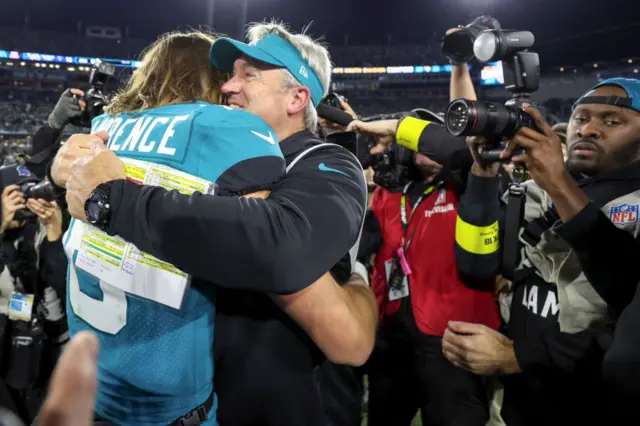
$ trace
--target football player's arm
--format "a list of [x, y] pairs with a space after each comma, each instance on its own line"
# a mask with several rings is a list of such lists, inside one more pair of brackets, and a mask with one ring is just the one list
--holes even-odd
[[640, 257], [640, 244], [632, 234], [615, 226], [595, 204], [590, 203], [572, 218], [563, 223], [559, 223], [553, 229], [560, 237], [568, 243], [577, 255], [583, 271], [590, 283], [607, 304], [619, 314], [624, 310], [634, 297], [640, 278], [640, 270], [637, 266], [637, 262]]
[[500, 274], [501, 262], [501, 242], [500, 222], [502, 218], [502, 208], [500, 202], [500, 177], [482, 177], [469, 173], [466, 190], [461, 196], [458, 208], [458, 215], [456, 227], [456, 238], [455, 253], [457, 267], [463, 275], [475, 278], [493, 278]]
[[[286, 313], [300, 325], [318, 346], [332, 363], [344, 365], [361, 366], [366, 362], [373, 349], [378, 318], [376, 300], [365, 279], [355, 272], [344, 286], [339, 286], [330, 273], [326, 273], [312, 285], [294, 294], [277, 296], [276, 301]], [[366, 269], [360, 273], [366, 274]]]
[[[292, 294], [312, 284], [334, 266], [350, 249], [357, 239], [366, 202], [362, 169], [348, 152], [335, 148], [326, 148], [317, 151], [302, 160], [279, 182], [273, 185], [268, 199], [212, 196], [200, 194], [187, 195], [157, 187], [140, 185], [123, 180], [114, 182], [109, 200], [113, 208], [108, 233], [119, 236], [158, 258], [171, 263], [192, 275], [228, 288], [250, 290], [280, 294]], [[318, 167], [321, 162], [326, 168], [339, 171], [323, 171]]]

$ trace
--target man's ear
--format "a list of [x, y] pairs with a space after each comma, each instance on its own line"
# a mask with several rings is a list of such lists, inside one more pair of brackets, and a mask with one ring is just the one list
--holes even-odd
[[311, 96], [310, 91], [307, 87], [301, 86], [292, 90], [292, 96], [288, 106], [287, 111], [289, 115], [293, 115], [304, 110], [309, 102], [311, 102]]

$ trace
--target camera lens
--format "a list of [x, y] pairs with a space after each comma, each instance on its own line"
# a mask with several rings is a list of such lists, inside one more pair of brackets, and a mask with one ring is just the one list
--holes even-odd
[[533, 127], [533, 121], [529, 114], [517, 107], [487, 102], [470, 101], [465, 99], [459, 99], [452, 102], [447, 109], [445, 116], [445, 126], [448, 132], [454, 136], [474, 136], [481, 135], [485, 136], [507, 138], [511, 136], [522, 127]]
[[499, 29], [500, 25], [498, 21], [493, 18], [486, 16], [480, 16], [463, 29], [450, 33], [444, 37], [442, 45], [442, 51], [445, 56], [454, 61], [459, 62], [468, 62], [474, 58], [474, 41], [483, 31], [493, 29]]
[[464, 99], [459, 99], [452, 102], [447, 109], [445, 116], [445, 127], [449, 133], [455, 136], [463, 135], [465, 131], [473, 122], [471, 118], [475, 112], [475, 108], [472, 102]]

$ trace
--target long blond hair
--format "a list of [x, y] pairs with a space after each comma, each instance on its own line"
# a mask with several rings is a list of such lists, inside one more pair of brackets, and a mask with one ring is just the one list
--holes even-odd
[[217, 36], [199, 31], [171, 32], [162, 35], [141, 54], [142, 66], [136, 70], [128, 81], [119, 91], [111, 103], [105, 108], [105, 112], [115, 115], [142, 111], [162, 106], [200, 101], [216, 104], [222, 103], [223, 97], [219, 88], [228, 78], [227, 74], [212, 68], [209, 59], [209, 52], [212, 44]]

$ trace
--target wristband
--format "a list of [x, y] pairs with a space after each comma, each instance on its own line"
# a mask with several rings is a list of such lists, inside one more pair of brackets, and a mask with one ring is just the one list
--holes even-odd
[[411, 117], [405, 117], [399, 122], [396, 134], [396, 140], [398, 144], [414, 152], [418, 152], [418, 146], [420, 137], [425, 128], [431, 124], [432, 122]]
[[356, 274], [362, 277], [362, 278], [366, 283], [368, 288], [370, 286], [369, 279], [369, 274], [367, 268], [360, 262], [356, 261], [354, 268], [353, 274]]

